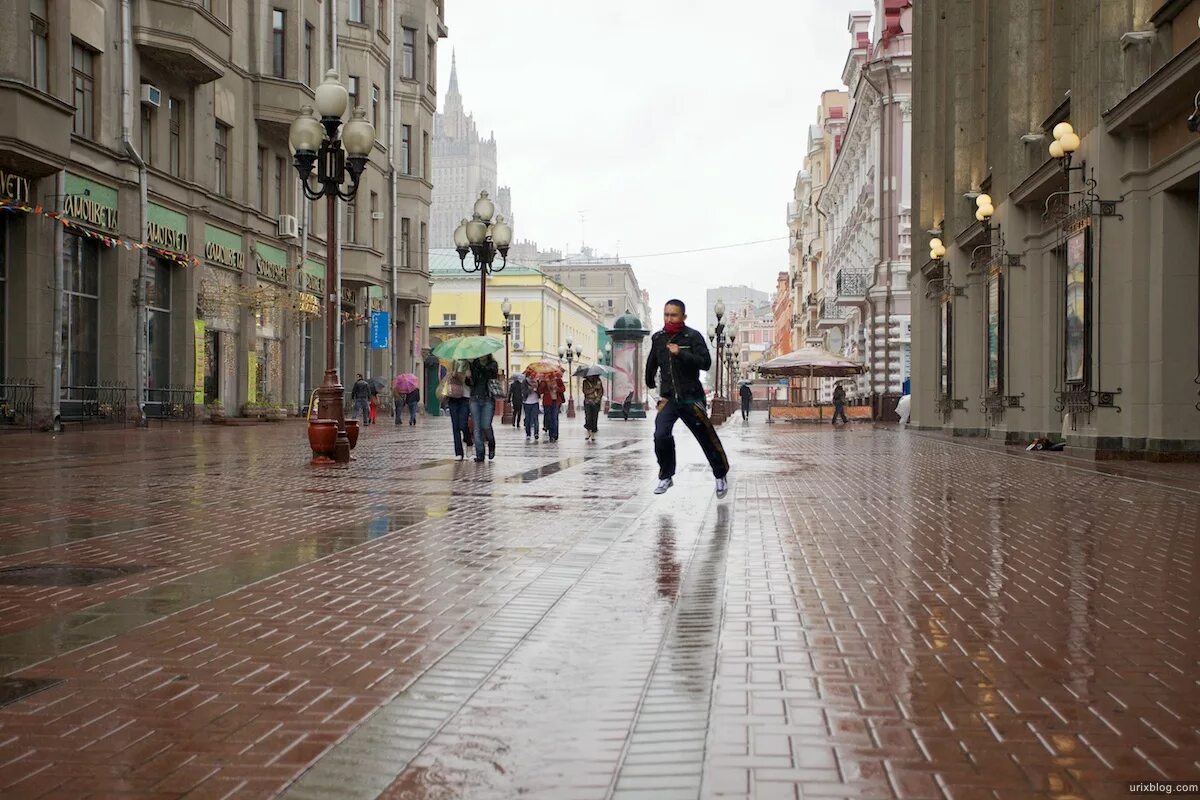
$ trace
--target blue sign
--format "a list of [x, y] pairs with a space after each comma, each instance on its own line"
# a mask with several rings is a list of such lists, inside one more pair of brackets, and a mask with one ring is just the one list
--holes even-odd
[[370, 345], [371, 349], [388, 349], [390, 345], [389, 334], [390, 329], [389, 320], [389, 313], [385, 311], [373, 311], [370, 316]]
[[778, 385], [788, 385], [790, 379], [786, 378], [781, 378], [777, 381]]

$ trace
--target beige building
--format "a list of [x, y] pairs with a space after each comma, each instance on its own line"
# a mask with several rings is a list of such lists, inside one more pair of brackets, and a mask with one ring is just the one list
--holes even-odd
[[[446, 34], [440, 0], [339, 1], [281, 0], [266, 5], [234, 0], [193, 2], [94, 0], [15, 0], [0, 5], [0, 194], [30, 207], [0, 214], [1, 376], [28, 376], [36, 385], [34, 414], [39, 420], [138, 413], [139, 393], [150, 414], [187, 402], [222, 403], [230, 415], [248, 403], [304, 404], [324, 365], [323, 320], [313, 315], [324, 286], [325, 204], [304, 202], [289, 153], [288, 127], [331, 63], [376, 128], [377, 141], [355, 202], [340, 208], [343, 378], [359, 370], [376, 373], [417, 364], [430, 283], [424, 254], [430, 199], [428, 132], [432, 130], [435, 43]], [[391, 350], [367, 350], [365, 317], [393, 305]]]
[[[914, 214], [913, 324], [914, 356], [912, 420], [919, 427], [1020, 442], [1041, 436], [1063, 437], [1079, 453], [1165, 458], [1200, 455], [1197, 238], [1200, 233], [1200, 137], [1185, 122], [1196, 117], [1195, 92], [1200, 83], [1200, 2], [1173, 0], [1011, 0], [1002, 4], [962, 0], [926, 0], [915, 5]], [[1071, 160], [1051, 156], [1050, 145], [1076, 148]], [[943, 259], [926, 246], [936, 236], [946, 249]]]
[[[793, 297], [792, 348], [797, 349], [807, 346], [827, 346], [828, 328], [821, 324], [821, 307], [826, 295], [826, 273], [824, 258], [829, 248], [830, 230], [817, 205], [823, 193], [845, 133], [849, 98], [845, 91], [827, 90], [822, 93], [815, 123], [809, 126], [803, 165], [795, 180], [793, 198], [788, 204], [789, 250], [789, 276]], [[813, 381], [811, 386], [804, 380], [796, 379], [793, 383], [791, 395], [796, 398], [812, 396], [811, 392], [802, 392], [800, 388], [813, 389], [821, 381]]]

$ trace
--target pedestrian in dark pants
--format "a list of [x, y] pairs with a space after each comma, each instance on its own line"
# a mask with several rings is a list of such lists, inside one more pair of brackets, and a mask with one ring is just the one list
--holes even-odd
[[455, 455], [462, 459], [464, 455], [464, 444], [468, 447], [473, 446], [468, 423], [470, 410], [465, 381], [465, 365], [458, 361], [444, 380], [446, 385], [445, 396], [447, 410], [451, 420]]
[[741, 402], [741, 411], [743, 420], [748, 420], [750, 412], [753, 397], [751, 388], [746, 384], [742, 384], [739, 390], [739, 394]]
[[725, 451], [706, 411], [706, 397], [698, 372], [711, 368], [712, 361], [707, 342], [701, 333], [685, 325], [686, 315], [685, 304], [679, 299], [668, 300], [664, 310], [664, 328], [652, 336], [649, 355], [645, 367], [646, 385], [652, 389], [658, 386], [661, 399], [657, 406], [654, 437], [655, 451], [659, 466], [659, 481], [654, 494], [664, 494], [672, 485], [676, 467], [676, 450], [672, 432], [675, 421], [682, 420], [701, 446], [713, 472], [717, 498], [723, 498], [728, 492], [727, 476], [729, 466]]
[[626, 397], [622, 407], [622, 411], [623, 421], [629, 421], [629, 415], [632, 403], [634, 399], [634, 392], [630, 391]]
[[554, 373], [549, 375], [540, 382], [539, 389], [543, 405], [545, 428], [550, 442], [557, 442], [559, 435], [559, 418], [562, 402], [566, 389], [562, 379], [558, 374]]
[[539, 418], [539, 396], [538, 387], [527, 380], [523, 385], [524, 389], [523, 408], [526, 442], [530, 441], [531, 435], [535, 441], [540, 439]]
[[361, 373], [356, 373], [356, 380], [351, 389], [351, 398], [354, 408], [352, 417], [358, 419], [361, 412], [361, 422], [363, 426], [370, 425], [370, 410], [369, 406], [371, 394], [371, 387]]
[[846, 391], [842, 385], [838, 384], [835, 388], [833, 394], [834, 413], [832, 421], [832, 424], [836, 425], [840, 415], [843, 424], [848, 424], [848, 420], [845, 413]]
[[523, 410], [524, 390], [526, 385], [520, 376], [514, 376], [511, 380], [508, 389], [508, 396], [507, 400], [512, 410], [513, 426], [519, 428], [521, 424]]
[[595, 436], [598, 431], [598, 418], [604, 394], [603, 381], [597, 376], [587, 376], [582, 383], [582, 391], [584, 399], [585, 425], [586, 436], [584, 441], [595, 442]]
[[[499, 376], [498, 362], [489, 354], [470, 361], [466, 383], [470, 390], [470, 414], [474, 424], [475, 450], [475, 463], [484, 462], [485, 445], [488, 459], [495, 459], [495, 439], [492, 425], [495, 413], [496, 400], [491, 392], [490, 383]], [[503, 390], [496, 393], [503, 396]]]
[[409, 426], [416, 426], [417, 412], [420, 401], [420, 392], [418, 388], [415, 388], [406, 394], [404, 400], [404, 404], [409, 410], [410, 417], [409, 422]]

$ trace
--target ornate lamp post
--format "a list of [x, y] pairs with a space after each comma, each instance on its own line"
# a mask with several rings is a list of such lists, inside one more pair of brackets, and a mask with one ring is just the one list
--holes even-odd
[[710, 325], [708, 338], [710, 342], [716, 345], [716, 373], [714, 389], [714, 397], [718, 399], [722, 396], [721, 366], [723, 353], [726, 341], [725, 333], [726, 327], [722, 320], [725, 314], [726, 307], [723, 301], [719, 299], [714, 306], [714, 314], [717, 321], [715, 325]]
[[[604, 365], [610, 368], [608, 375], [608, 390], [606, 394], [606, 398], [611, 398], [612, 392], [612, 339], [605, 340], [604, 351]], [[610, 400], [606, 399], [604, 406], [604, 411], [607, 415], [609, 408]]]
[[[340, 82], [337, 71], [329, 70], [314, 95], [320, 120], [314, 119], [312, 106], [304, 106], [290, 127], [289, 142], [295, 154], [294, 165], [299, 175], [305, 197], [311, 200], [327, 199], [326, 277], [325, 282], [326, 369], [323, 382], [317, 391], [319, 416], [337, 421], [337, 433], [333, 451], [333, 462], [345, 463], [350, 461], [350, 446], [344, 417], [343, 390], [337, 371], [336, 327], [339, 317], [336, 271], [337, 233], [336, 200], [350, 201], [355, 196], [375, 138], [374, 126], [366, 120], [363, 108], [353, 108], [350, 120], [343, 125], [342, 118], [348, 104], [348, 92]], [[315, 187], [309, 183], [315, 165], [317, 170]], [[314, 462], [330, 463], [327, 457], [318, 456]], [[340, 188], [349, 181], [347, 189]]]
[[582, 355], [582, 349], [574, 345], [572, 337], [567, 337], [566, 342], [566, 348], [560, 347], [559, 352], [560, 359], [566, 358], [567, 364], [567, 371], [569, 394], [569, 399], [566, 417], [573, 419], [576, 415], [573, 397], [573, 385], [574, 377], [572, 373], [572, 367], [573, 361]]
[[[504, 319], [503, 332], [505, 339], [505, 360], [504, 365], [505, 387], [508, 388], [509, 375], [511, 366], [510, 362], [509, 339], [512, 330], [510, 320], [512, 305], [506, 296], [501, 305], [501, 311]], [[510, 399], [506, 397], [504, 401], [504, 410], [502, 416], [502, 425], [512, 425], [515, 411], [512, 407]]]
[[[507, 252], [512, 238], [512, 229], [500, 215], [491, 221], [496, 208], [486, 191], [481, 191], [480, 196], [475, 202], [471, 219], [463, 219], [454, 232], [453, 237], [463, 271], [468, 273], [479, 271], [481, 278], [480, 314], [479, 335], [486, 335], [486, 280], [488, 274], [502, 271], [506, 265]], [[472, 268], [464, 262], [468, 252], [472, 252], [474, 264]], [[493, 266], [497, 252], [502, 257], [502, 265], [497, 268]]]

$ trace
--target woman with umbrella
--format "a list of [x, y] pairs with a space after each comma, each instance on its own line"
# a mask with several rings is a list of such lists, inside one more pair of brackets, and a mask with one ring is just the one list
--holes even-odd
[[536, 383], [538, 393], [541, 398], [544, 417], [544, 428], [548, 434], [549, 441], [556, 442], [559, 434], [559, 412], [566, 389], [562, 378], [563, 372], [561, 367], [550, 362], [543, 361], [531, 365], [524, 370], [527, 377]]
[[401, 424], [402, 414], [405, 407], [409, 409], [409, 425], [413, 427], [416, 423], [417, 408], [420, 401], [420, 395], [417, 376], [411, 373], [402, 373], [397, 375], [393, 383], [393, 388], [395, 424]]
[[[451, 415], [456, 456], [463, 457], [462, 440], [468, 438], [467, 415], [471, 404], [467, 394], [473, 394], [473, 386], [469, 392], [468, 387], [473, 381], [470, 374], [474, 361], [484, 355], [490, 355], [503, 347], [503, 341], [492, 336], [465, 336], [442, 342], [433, 349], [432, 354], [438, 358], [453, 362], [453, 370], [446, 380], [446, 393], [448, 409]], [[477, 419], [475, 444], [477, 455], [476, 461], [482, 461], [483, 450], [481, 425]], [[492, 365], [498, 372], [498, 367], [492, 359]], [[488, 427], [489, 434], [491, 421], [489, 416]], [[494, 437], [491, 445], [494, 453]]]
[[[439, 358], [469, 362], [468, 370], [463, 381], [468, 389], [470, 413], [475, 427], [474, 433], [476, 456], [474, 460], [478, 463], [484, 461], [484, 445], [486, 441], [489, 458], [494, 458], [495, 442], [492, 426], [495, 409], [495, 397], [504, 397], [504, 390], [498, 385], [499, 366], [491, 354], [502, 348], [504, 344], [502, 340], [489, 336], [465, 336], [439, 343], [431, 352]], [[458, 440], [456, 434], [456, 453], [460, 454]]]
[[607, 368], [600, 365], [581, 366], [574, 375], [583, 378], [582, 385], [585, 419], [586, 442], [595, 442], [595, 436], [598, 431], [598, 418], [604, 395], [604, 387], [601, 378]]

